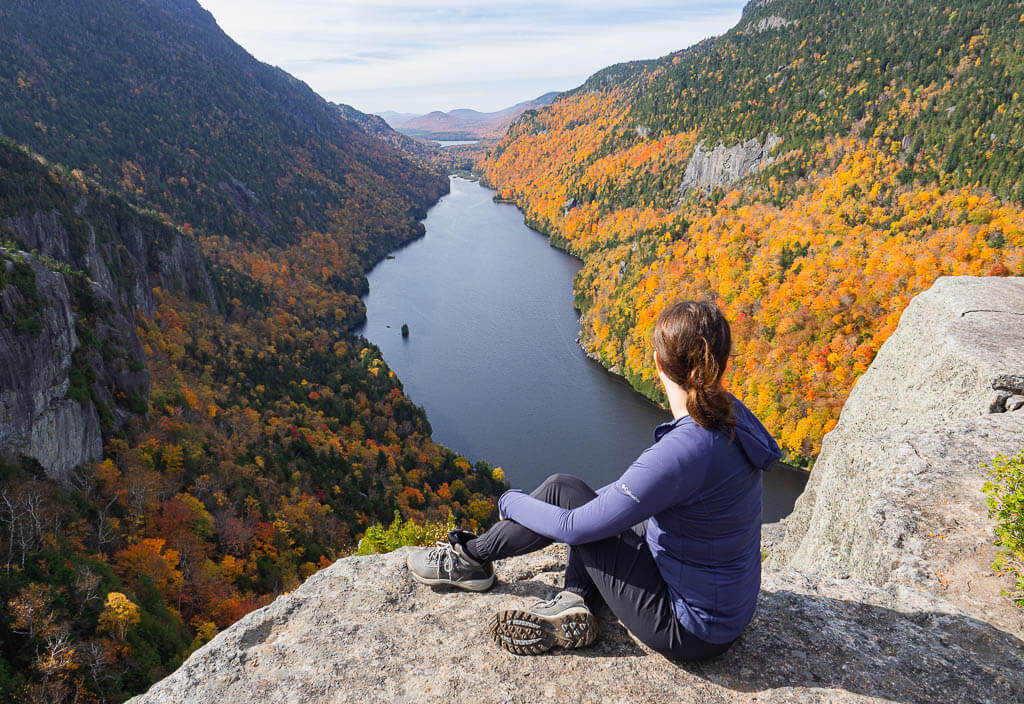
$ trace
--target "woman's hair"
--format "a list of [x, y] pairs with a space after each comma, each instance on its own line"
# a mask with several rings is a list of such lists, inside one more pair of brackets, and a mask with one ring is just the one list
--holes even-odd
[[697, 424], [707, 429], [727, 428], [731, 431], [735, 425], [731, 396], [722, 387], [721, 382], [731, 349], [731, 334], [728, 322], [718, 307], [710, 302], [682, 301], [669, 306], [661, 312], [654, 326], [652, 341], [661, 369], [665, 375], [686, 390], [686, 409]]

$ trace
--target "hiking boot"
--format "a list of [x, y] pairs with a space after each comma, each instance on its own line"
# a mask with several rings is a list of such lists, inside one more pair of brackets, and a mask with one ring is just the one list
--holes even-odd
[[551, 600], [536, 604], [527, 611], [511, 609], [496, 613], [492, 618], [489, 630], [493, 640], [500, 646], [517, 655], [530, 655], [542, 653], [554, 647], [575, 648], [586, 646], [594, 642], [597, 634], [597, 621], [581, 596], [572, 592], [562, 591]]
[[446, 585], [477, 592], [486, 591], [495, 583], [495, 577], [491, 564], [478, 562], [466, 553], [463, 542], [473, 535], [462, 531], [452, 531], [447, 541], [438, 541], [435, 547], [416, 551], [410, 554], [407, 560], [407, 567], [412, 577], [418, 582], [433, 586]]

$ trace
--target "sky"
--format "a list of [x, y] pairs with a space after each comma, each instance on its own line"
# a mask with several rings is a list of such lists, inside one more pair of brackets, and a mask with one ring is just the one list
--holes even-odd
[[495, 111], [549, 92], [571, 89], [605, 66], [623, 61], [657, 57], [687, 47], [707, 37], [723, 33], [738, 22], [745, 0], [638, 0], [632, 3], [572, 0], [428, 0], [199, 0], [228, 35], [261, 61], [280, 67], [303, 81], [328, 100], [348, 104], [366, 112], [394, 111], [415, 113], [462, 108]]

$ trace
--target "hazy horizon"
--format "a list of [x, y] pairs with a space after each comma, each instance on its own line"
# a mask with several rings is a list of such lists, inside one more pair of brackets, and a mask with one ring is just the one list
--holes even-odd
[[690, 46], [704, 38], [723, 33], [736, 24], [746, 3], [740, 0], [701, 0], [683, 5], [667, 0], [648, 0], [623, 8], [621, 3], [574, 0], [512, 2], [499, 0], [484, 6], [464, 0], [349, 0], [334, 3], [323, 0], [251, 0], [243, 5], [231, 0], [198, 0], [228, 35], [261, 61], [281, 67], [310, 86], [324, 98], [373, 113], [389, 111], [418, 114], [467, 108], [490, 113], [553, 91], [573, 89], [601, 68], [624, 61], [655, 58]]

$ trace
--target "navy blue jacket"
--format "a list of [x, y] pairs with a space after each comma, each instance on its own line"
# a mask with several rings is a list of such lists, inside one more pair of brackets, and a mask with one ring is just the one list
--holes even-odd
[[769, 470], [782, 453], [766, 429], [742, 403], [734, 398], [735, 438], [731, 440], [729, 430], [706, 430], [687, 416], [659, 425], [654, 432], [655, 444], [643, 452], [618, 480], [598, 491], [598, 497], [572, 511], [548, 504], [518, 490], [507, 491], [498, 501], [502, 515], [546, 537], [572, 545], [589, 543], [615, 535], [649, 518], [646, 539], [660, 572], [671, 592], [676, 618], [690, 633], [710, 643], [727, 643], [739, 636], [753, 616], [760, 584], [760, 533], [762, 513], [762, 470]]

